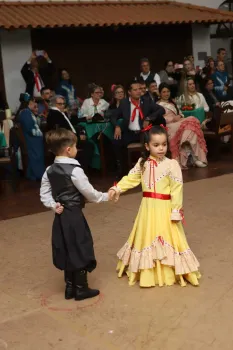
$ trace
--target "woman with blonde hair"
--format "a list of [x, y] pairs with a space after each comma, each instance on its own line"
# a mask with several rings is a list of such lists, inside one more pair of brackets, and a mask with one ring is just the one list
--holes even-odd
[[182, 107], [184, 105], [195, 105], [195, 109], [202, 108], [203, 108], [205, 112], [209, 112], [209, 107], [206, 101], [204, 95], [198, 92], [197, 93], [195, 82], [193, 78], [190, 78], [185, 81], [184, 89], [184, 93], [179, 97], [177, 101], [178, 105]]

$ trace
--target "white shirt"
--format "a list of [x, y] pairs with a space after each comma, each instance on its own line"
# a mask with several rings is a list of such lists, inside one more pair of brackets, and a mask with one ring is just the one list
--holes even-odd
[[90, 99], [85, 99], [82, 105], [81, 109], [81, 113], [83, 117], [93, 117], [94, 115], [94, 114], [98, 113], [102, 115], [108, 109], [109, 105], [110, 104], [103, 99], [101, 99], [96, 107], [96, 112], [94, 106], [95, 106], [94, 102], [92, 98], [88, 98]]
[[[156, 82], [157, 86], [158, 88], [161, 83], [161, 80], [159, 75], [156, 73], [153, 80]], [[145, 74], [141, 72], [140, 76], [142, 77], [144, 81], [147, 79], [151, 72], [150, 72], [146, 74]]]
[[[129, 127], [128, 125], [129, 130], [134, 131], [140, 131], [141, 127], [140, 129], [139, 118], [140, 118], [139, 114], [139, 110], [136, 110], [136, 115], [134, 121], [132, 121], [132, 114], [135, 108], [135, 106], [136, 105], [132, 104], [131, 99], [129, 99], [130, 103], [130, 107], [131, 111], [130, 118]], [[139, 103], [140, 105], [140, 100]]]
[[51, 107], [52, 110], [56, 110], [60, 112], [64, 117], [68, 123], [72, 131], [76, 134], [76, 131], [71, 123], [69, 119], [64, 112], [62, 112], [56, 107]]
[[[85, 198], [88, 202], [99, 203], [104, 201], [108, 201], [108, 193], [99, 192], [93, 188], [84, 172], [82, 168], [78, 167], [75, 167], [72, 172], [71, 179], [74, 185], [78, 190]], [[42, 178], [40, 190], [40, 198], [45, 207], [55, 210], [56, 208], [56, 203], [52, 195], [52, 191], [50, 182], [48, 178], [47, 172], [50, 167], [50, 165], [46, 170]], [[73, 164], [80, 165], [78, 161], [72, 158], [64, 157], [56, 157], [54, 163]]]

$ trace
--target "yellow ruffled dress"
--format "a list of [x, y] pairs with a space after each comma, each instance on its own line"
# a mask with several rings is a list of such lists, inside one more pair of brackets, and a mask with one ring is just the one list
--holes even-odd
[[[188, 245], [183, 228], [182, 221], [183, 184], [181, 168], [176, 160], [171, 160], [165, 157], [160, 162], [151, 156], [146, 162], [142, 171], [140, 164], [141, 158], [134, 168], [113, 188], [118, 192], [122, 193], [137, 186], [141, 183], [143, 193], [148, 196], [143, 198], [132, 231], [127, 241], [117, 254], [119, 261], [117, 267], [118, 277], [122, 277], [123, 273], [126, 272], [129, 279], [129, 285], [134, 285], [138, 280], [141, 287], [151, 287], [157, 285], [161, 286], [165, 285], [170, 286], [179, 281], [180, 285], [185, 287], [187, 281], [194, 285], [198, 285], [198, 279], [200, 278], [199, 267], [199, 263]], [[150, 196], [155, 196], [158, 198], [150, 198]], [[173, 222], [173, 220], [178, 220], [178, 222]], [[166, 199], [157, 199], [160, 197]]]

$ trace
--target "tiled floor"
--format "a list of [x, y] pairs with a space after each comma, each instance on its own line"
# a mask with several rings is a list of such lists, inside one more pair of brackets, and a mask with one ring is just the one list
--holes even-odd
[[[39, 201], [39, 183], [29, 182], [21, 178], [19, 187], [16, 193], [13, 193], [11, 188], [7, 182], [1, 183], [1, 190], [0, 195], [1, 201], [0, 220], [4, 220], [16, 217], [38, 213], [46, 210]], [[210, 161], [207, 168], [200, 169], [194, 168], [183, 172], [184, 180], [186, 182], [194, 181], [219, 176], [226, 174], [233, 173], [233, 157], [230, 153], [226, 155], [223, 155], [219, 161]], [[91, 181], [98, 190], [105, 191], [113, 184], [114, 176], [109, 175], [108, 177], [103, 179], [98, 173], [91, 176]]]

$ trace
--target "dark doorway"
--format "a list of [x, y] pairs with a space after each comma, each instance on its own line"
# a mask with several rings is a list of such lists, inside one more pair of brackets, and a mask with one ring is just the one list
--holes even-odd
[[[126, 84], [135, 76], [139, 74], [139, 62], [142, 57], [148, 57], [151, 62], [152, 70], [157, 71], [163, 69], [164, 61], [171, 59], [177, 62], [182, 62], [184, 56], [192, 52], [192, 34], [190, 25], [177, 25], [169, 26], [162, 25], [158, 26], [137, 26], [133, 27], [79, 28], [41, 29], [32, 30], [32, 45], [34, 49], [45, 49], [49, 54], [58, 69], [64, 67], [68, 69], [80, 97], [86, 97], [86, 88], [88, 83], [95, 82], [102, 85], [107, 93], [111, 84], [116, 83]], [[54, 80], [53, 84], [57, 84]]]

